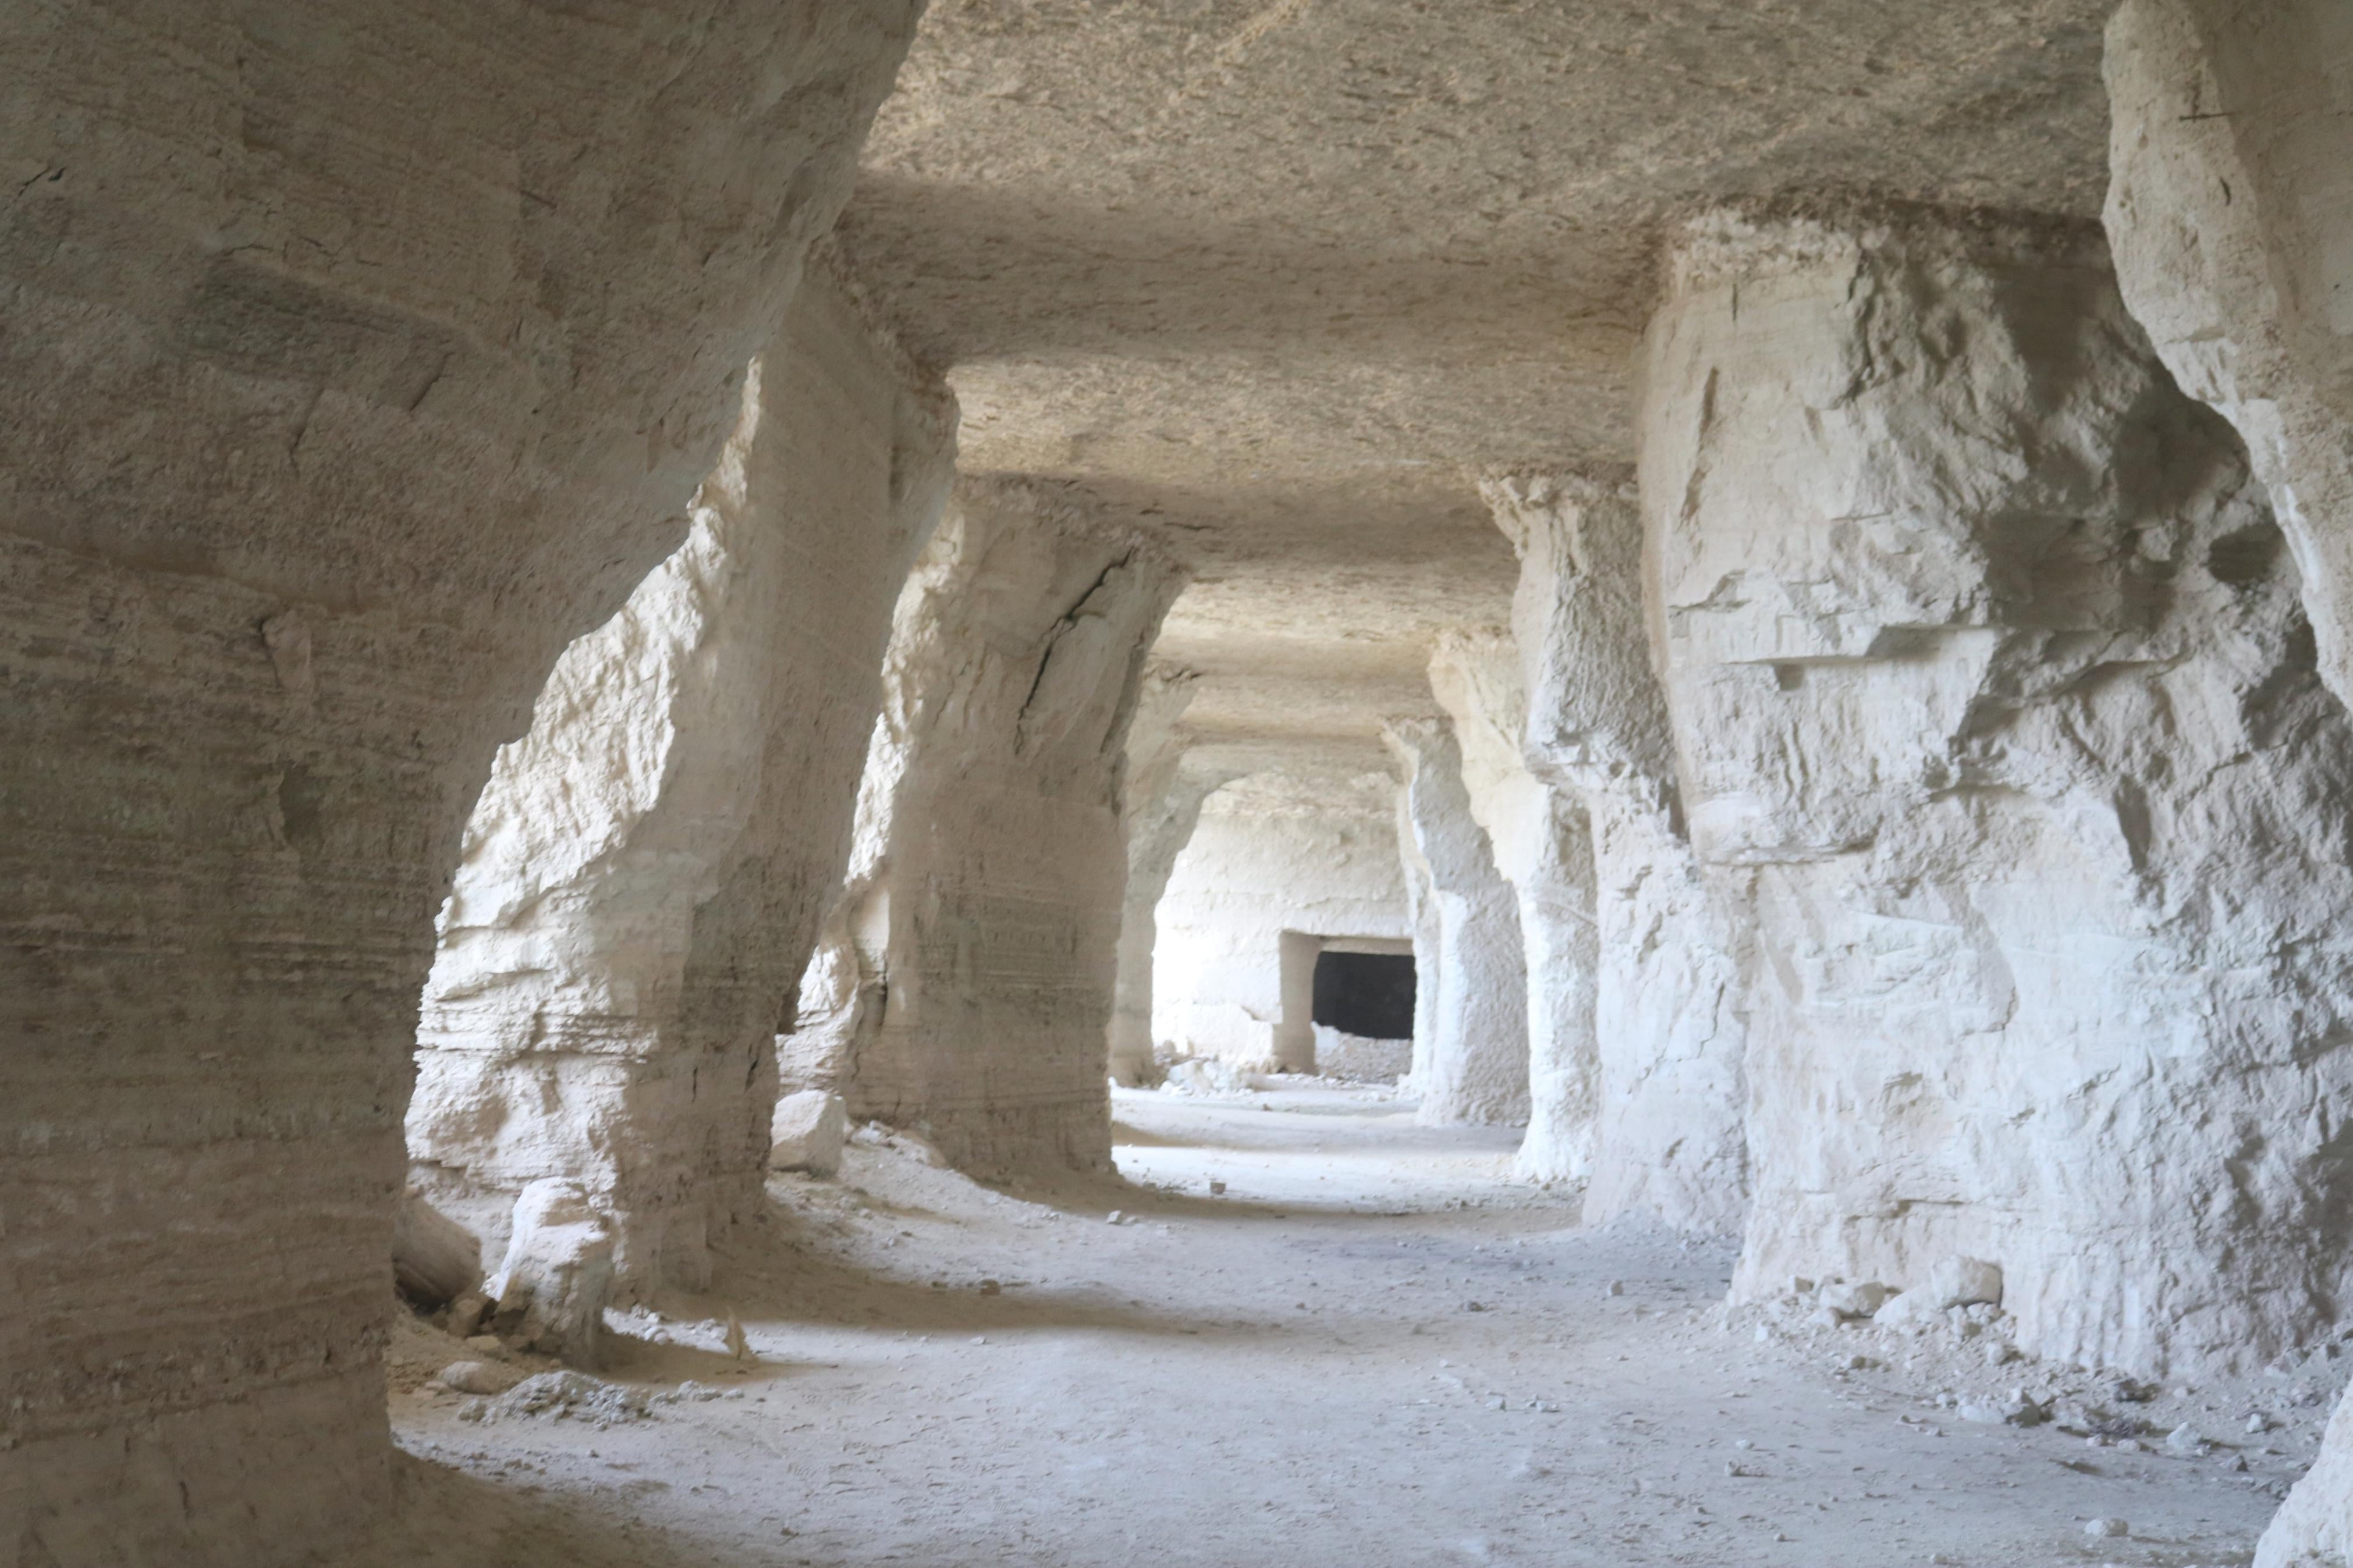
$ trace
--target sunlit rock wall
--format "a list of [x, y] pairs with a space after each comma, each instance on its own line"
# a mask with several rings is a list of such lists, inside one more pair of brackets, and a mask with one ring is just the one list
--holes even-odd
[[447, 0], [121, 5], [59, 0], [0, 11], [11, 193], [0, 230], [0, 1272], [11, 1284], [0, 1343], [0, 1535], [16, 1559], [52, 1565], [338, 1562], [388, 1495], [390, 1454], [380, 1362], [417, 1002], [471, 803], [565, 645], [605, 620], [686, 531], [681, 512], [735, 420], [743, 366], [775, 335], [808, 241], [829, 227], [915, 19], [901, 0], [648, 0], [623, 27], [575, 8]]
[[528, 1183], [551, 1176], [575, 1180], [613, 1223], [616, 1279], [624, 1293], [709, 1282], [709, 1246], [758, 1202], [776, 1087], [772, 1045], [827, 900], [841, 877], [893, 604], [943, 503], [953, 471], [953, 412], [944, 390], [902, 365], [829, 268], [811, 268], [777, 339], [751, 369], [737, 431], [692, 504], [690, 536], [608, 623], [568, 647], [541, 694], [530, 735], [503, 748], [470, 826], [420, 1021], [417, 1089], [407, 1121], [413, 1182], [427, 1200], [481, 1237], [487, 1268], [505, 1248], [507, 1211]]
[[1486, 835], [1499, 869], [1513, 887], [1524, 951], [1530, 1125], [1514, 1163], [1517, 1174], [1536, 1181], [1584, 1179], [1591, 1175], [1600, 1069], [1595, 1030], [1600, 948], [1596, 936], [1593, 835], [1580, 797], [1532, 773], [1521, 751], [1527, 705], [1517, 645], [1509, 635], [1482, 631], [1442, 637], [1429, 667], [1431, 689], [1449, 714], [1461, 752], [1463, 779], [1472, 816]]
[[884, 670], [885, 708], [871, 747], [841, 929], [853, 939], [834, 969], [858, 968], [846, 989], [849, 1017], [833, 1037], [842, 1056], [837, 1079], [853, 1114], [916, 1128], [960, 1166], [986, 1171], [1039, 1164], [1095, 1167], [1109, 1162], [1107, 1045], [1126, 862], [1120, 799], [1125, 742], [1148, 648], [1183, 574], [1152, 540], [1071, 486], [1017, 479], [965, 479], [900, 600]]
[[2319, 678], [2292, 559], [2230, 427], [2178, 391], [2122, 307], [2097, 233], [1916, 216], [1845, 227], [1715, 217], [1687, 236], [1647, 341], [1640, 474], [1669, 701], [1694, 845], [1704, 863], [1748, 874], [1758, 945], [1747, 1057], [1755, 1208], [1736, 1289], [1754, 1295], [1797, 1273], [1912, 1283], [1953, 1252], [2000, 1261], [2023, 1345], [2043, 1353], [2154, 1373], [2259, 1363], [2329, 1320], [2342, 1290], [2348, 1176], [2333, 1110], [2351, 1086], [2353, 731]]
[[1294, 995], [1285, 1009], [1282, 934], [1408, 938], [1410, 931], [1390, 799], [1396, 787], [1388, 774], [1319, 771], [1256, 774], [1229, 783], [1208, 796], [1190, 838], [1178, 854], [1159, 906], [1154, 975], [1154, 1040], [1184, 1056], [1211, 1057], [1249, 1068], [1304, 1069], [1312, 1063], [1313, 1037]]
[[1490, 839], [1472, 813], [1461, 748], [1449, 723], [1437, 719], [1408, 719], [1388, 723], [1384, 736], [1404, 775], [1398, 813], [1401, 855], [1419, 901], [1413, 907], [1419, 1031], [1425, 991], [1430, 1016], [1427, 1037], [1417, 1035], [1411, 1088], [1420, 1101], [1417, 1118], [1425, 1124], [1524, 1124], [1529, 1116], [1529, 1068], [1526, 979], [1516, 897], [1498, 869]]
[[[1514, 737], [1526, 767], [1546, 787], [1577, 803], [1590, 827], [1594, 896], [1583, 910], [1592, 933], [1595, 974], [1590, 1056], [1578, 1073], [1548, 1082], [1538, 1053], [1530, 1138], [1521, 1162], [1535, 1175], [1568, 1168], [1537, 1139], [1550, 1117], [1564, 1129], [1583, 1123], [1577, 1144], [1557, 1134], [1550, 1148], [1579, 1148], [1588, 1180], [1584, 1213], [1595, 1224], [1638, 1213], [1683, 1229], [1736, 1235], [1747, 1219], [1743, 991], [1746, 903], [1703, 873], [1682, 830], [1664, 697], [1652, 669], [1641, 599], [1641, 517], [1628, 478], [1560, 474], [1494, 479], [1482, 489], [1522, 563], [1512, 615], [1525, 721]], [[1577, 1120], [1556, 1108], [1584, 1105]]]

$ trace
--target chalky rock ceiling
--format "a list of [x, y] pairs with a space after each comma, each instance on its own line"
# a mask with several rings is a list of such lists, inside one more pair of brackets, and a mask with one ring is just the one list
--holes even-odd
[[1914, 0], [938, 0], [877, 126], [842, 233], [858, 268], [890, 302], [907, 347], [948, 373], [964, 407], [963, 468], [1068, 477], [1153, 517], [1198, 572], [1167, 624], [1158, 654], [1205, 677], [1185, 721], [1194, 739], [1244, 763], [1379, 762], [1378, 719], [1431, 710], [1423, 668], [1437, 630], [1505, 619], [1514, 567], [1472, 486], [1496, 468], [1631, 462], [1632, 356], [1649, 313], [1661, 227], [1714, 201], [1848, 196], [2042, 210], [2095, 221], [2105, 184], [2106, 118], [2098, 67], [2105, 0], [1951, 5]]

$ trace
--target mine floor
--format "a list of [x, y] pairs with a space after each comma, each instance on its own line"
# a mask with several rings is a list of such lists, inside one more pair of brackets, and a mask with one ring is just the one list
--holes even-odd
[[[772, 1223], [729, 1257], [717, 1292], [634, 1313], [608, 1382], [667, 1399], [620, 1419], [505, 1414], [439, 1387], [439, 1365], [474, 1352], [413, 1321], [395, 1337], [393, 1423], [403, 1450], [404, 1521], [382, 1555], [405, 1564], [850, 1565], [855, 1564], [1350, 1568], [1431, 1563], [1874, 1565], [2244, 1563], [2282, 1489], [2309, 1460], [2334, 1391], [2331, 1357], [2222, 1387], [2164, 1391], [2130, 1409], [2150, 1435], [2137, 1450], [2062, 1432], [1964, 1421], [1936, 1394], [1975, 1399], [2008, 1385], [2095, 1400], [2109, 1383], [2029, 1361], [1993, 1367], [1980, 1342], [1809, 1326], [1798, 1313], [1722, 1309], [1731, 1249], [1634, 1229], [1583, 1230], [1574, 1199], [1509, 1181], [1510, 1131], [1423, 1129], [1382, 1092], [1315, 1084], [1205, 1100], [1122, 1090], [1114, 1097], [1123, 1184], [1106, 1180], [989, 1189], [925, 1163], [917, 1147], [853, 1146], [839, 1183], [777, 1176]], [[2163, 1436], [2186, 1422], [2210, 1440], [2180, 1453]], [[754, 1360], [723, 1350], [733, 1311]], [[2102, 1518], [2125, 1521], [2124, 1538], [2085, 1534]], [[504, 1376], [548, 1365], [506, 1356]]]

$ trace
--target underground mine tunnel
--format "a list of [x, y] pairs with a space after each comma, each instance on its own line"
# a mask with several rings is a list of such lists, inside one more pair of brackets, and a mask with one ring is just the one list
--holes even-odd
[[1448, 6], [1363, 0], [26, 0], [0, 8], [0, 1554], [21, 1568], [1562, 1563], [2340, 1565], [2353, 1555], [2353, 12], [2337, 0], [1472, 0]]

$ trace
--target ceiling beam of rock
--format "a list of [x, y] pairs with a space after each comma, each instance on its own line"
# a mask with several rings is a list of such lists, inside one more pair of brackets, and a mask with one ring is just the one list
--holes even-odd
[[944, 0], [934, 5], [871, 138], [840, 238], [917, 356], [945, 371], [963, 405], [962, 467], [1071, 478], [1154, 519], [1195, 571], [1157, 651], [1202, 677], [1184, 723], [1203, 742], [1270, 748], [1278, 765], [1377, 755], [1384, 720], [1434, 714], [1425, 667], [1440, 631], [1507, 621], [1515, 564], [1476, 489], [1482, 477], [1525, 468], [1632, 462], [1635, 354], [1657, 294], [1656, 257], [1668, 226], [1716, 203], [1856, 197], [2098, 218], [2108, 122], [2099, 68], [2107, 0], [2032, 0], [1980, 7], [1864, 0], [1403, 4], [1355, 0]]

